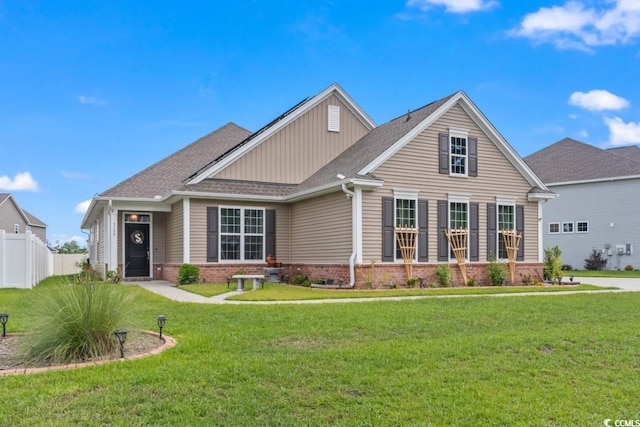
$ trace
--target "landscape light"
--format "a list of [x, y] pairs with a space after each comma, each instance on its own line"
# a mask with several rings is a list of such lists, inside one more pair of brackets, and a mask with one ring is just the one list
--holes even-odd
[[161, 315], [157, 316], [157, 322], [159, 329], [159, 336], [162, 341], [162, 331], [164, 326], [166, 322], [166, 316], [164, 315]]
[[2, 325], [2, 337], [4, 338], [6, 335], [6, 324], [8, 320], [9, 315], [6, 313], [0, 313], [0, 322]]
[[114, 334], [117, 337], [120, 347], [121, 358], [124, 358], [124, 343], [126, 340], [128, 331], [124, 329], [120, 329], [116, 331], [115, 330]]

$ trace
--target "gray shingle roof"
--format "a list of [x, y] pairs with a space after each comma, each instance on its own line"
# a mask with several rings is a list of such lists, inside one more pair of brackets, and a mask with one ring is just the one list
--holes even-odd
[[608, 178], [640, 175], [640, 162], [623, 154], [634, 151], [630, 146], [624, 149], [605, 150], [580, 142], [570, 138], [566, 138], [524, 158], [526, 162], [545, 184], [603, 179]]
[[214, 159], [231, 149], [251, 134], [248, 130], [242, 128], [233, 123], [229, 123], [201, 138], [187, 146], [101, 194], [101, 196], [112, 197], [152, 198], [157, 195], [163, 196], [172, 191], [186, 190], [184, 182], [190, 175], [202, 168]]
[[298, 191], [302, 191], [334, 182], [338, 173], [342, 174], [347, 178], [357, 178], [356, 173], [373, 161], [385, 151], [433, 113], [455, 94], [453, 94], [396, 118], [372, 130], [353, 145], [310, 177], [299, 186]]
[[640, 162], [640, 148], [636, 145], [631, 146], [621, 147], [612, 148], [607, 150], [608, 151], [621, 156], [627, 158]]
[[295, 184], [270, 183], [250, 181], [241, 181], [235, 180], [210, 178], [204, 180], [199, 183], [188, 186], [188, 191], [224, 194], [263, 196], [283, 197], [289, 194], [296, 189], [297, 185]]

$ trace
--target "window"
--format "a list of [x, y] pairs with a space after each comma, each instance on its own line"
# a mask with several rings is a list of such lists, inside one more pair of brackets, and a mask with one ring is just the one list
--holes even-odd
[[450, 173], [454, 175], [466, 175], [467, 171], [466, 167], [467, 163], [467, 140], [466, 136], [461, 136], [457, 134], [452, 134], [450, 137]]
[[574, 231], [574, 223], [572, 222], [563, 222], [562, 225], [562, 233], [573, 233]]
[[221, 260], [264, 260], [264, 209], [236, 208], [226, 208], [222, 207], [220, 210], [220, 256]]
[[549, 223], [549, 234], [553, 234], [560, 233], [560, 224], [557, 222], [552, 222], [554, 223]]
[[503, 235], [503, 231], [515, 231], [515, 205], [510, 205], [498, 204], [497, 208], [498, 240], [498, 258], [503, 259], [507, 259], [508, 257]]
[[589, 225], [588, 221], [577, 221], [576, 224], [576, 232], [579, 233], [588, 233], [589, 231]]
[[[469, 230], [468, 213], [469, 211], [468, 206], [469, 206], [468, 202], [450, 201], [449, 204], [449, 230]], [[467, 259], [468, 257], [468, 253], [470, 237], [467, 233]], [[450, 258], [454, 259], [455, 255], [449, 244], [450, 248]]]
[[[417, 199], [395, 199], [395, 218], [396, 216], [395, 225], [397, 227], [417, 227]], [[395, 243], [396, 247], [395, 256], [396, 259], [402, 259], [401, 249], [398, 244], [396, 238]]]

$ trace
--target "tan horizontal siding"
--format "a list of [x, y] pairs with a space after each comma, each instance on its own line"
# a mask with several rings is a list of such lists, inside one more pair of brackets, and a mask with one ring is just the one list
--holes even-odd
[[[479, 202], [479, 231], [480, 261], [486, 260], [487, 238], [486, 226], [487, 222], [486, 204], [496, 202], [496, 196], [516, 197], [516, 203], [525, 206], [525, 261], [536, 262], [538, 256], [537, 203], [528, 202], [527, 193], [532, 187], [519, 172], [482, 131], [460, 106], [456, 105], [427, 129], [411, 141], [390, 159], [374, 171], [375, 175], [384, 180], [384, 187], [373, 193], [366, 194], [363, 203], [363, 209], [367, 213], [363, 225], [363, 260], [381, 259], [382, 234], [381, 229], [382, 216], [381, 197], [393, 197], [393, 189], [419, 190], [418, 198], [429, 200], [429, 262], [437, 261], [437, 200], [447, 200], [449, 194], [471, 194], [470, 202]], [[470, 137], [478, 137], [478, 177], [453, 177], [439, 172], [438, 133], [448, 133], [450, 127], [468, 129]]]
[[276, 210], [276, 257], [279, 262], [288, 263], [290, 242], [289, 235], [289, 206], [278, 204], [244, 203], [231, 203], [227, 201], [196, 199], [192, 199], [190, 210], [190, 224], [191, 228], [190, 237], [190, 254], [191, 262], [196, 263], [207, 263], [207, 238], [206, 234], [207, 228], [207, 207], [214, 207], [223, 206], [254, 207]]
[[352, 231], [351, 202], [341, 191], [298, 203], [292, 205], [292, 263], [348, 263], [352, 250]]
[[183, 263], [183, 255], [184, 241], [183, 237], [184, 219], [183, 201], [181, 199], [180, 201], [172, 205], [172, 211], [167, 215], [166, 232], [166, 263]]
[[166, 255], [166, 218], [167, 214], [163, 213], [152, 213], [153, 237], [153, 262], [156, 264], [160, 264], [165, 263]]
[[[300, 183], [337, 156], [367, 133], [366, 127], [334, 94], [282, 129], [216, 175], [216, 178], [263, 181], [264, 182]], [[328, 132], [328, 105], [338, 105], [340, 109], [340, 132]]]

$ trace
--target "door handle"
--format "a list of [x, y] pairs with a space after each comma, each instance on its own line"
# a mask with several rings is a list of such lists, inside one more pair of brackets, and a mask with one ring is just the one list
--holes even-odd
[[150, 252], [151, 251], [147, 250], [147, 260], [150, 260]]

